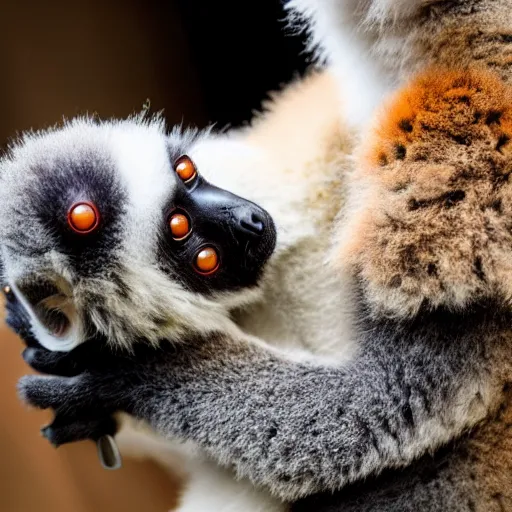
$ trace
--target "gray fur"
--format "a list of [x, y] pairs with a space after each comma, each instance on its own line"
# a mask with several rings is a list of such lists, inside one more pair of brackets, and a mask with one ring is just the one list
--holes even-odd
[[[501, 440], [509, 427], [494, 431], [484, 423], [508, 406], [508, 384], [511, 379], [510, 313], [506, 302], [495, 296], [495, 302], [483, 304], [469, 303], [464, 314], [441, 309], [435, 312], [424, 311], [412, 322], [369, 318], [364, 297], [355, 299], [357, 321], [352, 338], [357, 349], [345, 365], [333, 359], [324, 364], [310, 354], [299, 359], [243, 336], [193, 337], [188, 347], [166, 358], [163, 354], [134, 370], [131, 361], [88, 372], [68, 379], [29, 377], [21, 382], [22, 395], [37, 406], [53, 406], [63, 414], [98, 413], [110, 413], [120, 408], [150, 422], [160, 432], [169, 437], [193, 441], [215, 460], [289, 500], [315, 492], [332, 491], [388, 470], [410, 469], [407, 473], [385, 473], [370, 492], [362, 491], [356, 502], [350, 495], [331, 505], [331, 510], [406, 510], [412, 501], [423, 510], [494, 510], [499, 505], [505, 510], [509, 501], [506, 470], [500, 470], [495, 492], [487, 468], [472, 475], [470, 466], [475, 461], [456, 448], [448, 466], [439, 465], [429, 483], [421, 479], [426, 462], [415, 460], [476, 429], [471, 450], [490, 449]], [[342, 338], [347, 334], [334, 328], [329, 333]], [[302, 334], [305, 346], [317, 346]], [[57, 424], [47, 435], [58, 436]], [[271, 275], [278, 275], [281, 270], [276, 264]], [[335, 304], [341, 304], [340, 295], [336, 295]], [[296, 339], [288, 343], [296, 347]]]
[[[234, 469], [237, 473], [289, 500], [317, 492], [337, 489], [388, 469], [405, 467], [421, 455], [437, 449], [507, 405], [511, 362], [510, 313], [478, 305], [466, 316], [440, 312], [426, 315], [407, 325], [362, 319], [365, 328], [361, 335], [361, 353], [348, 365], [341, 368], [291, 362], [243, 340], [231, 340], [222, 335], [214, 338], [189, 340], [189, 350], [155, 354], [148, 360], [136, 355], [135, 361], [102, 362], [97, 370], [93, 362], [86, 373], [72, 378], [25, 377], [19, 389], [25, 399], [39, 407], [54, 407], [64, 417], [94, 417], [98, 406], [103, 413], [120, 409], [147, 421], [163, 435], [195, 442], [220, 463]], [[475, 465], [473, 482], [463, 478], [442, 483], [454, 493], [460, 493], [465, 485], [484, 490], [489, 476]], [[411, 468], [417, 473], [401, 473], [406, 483], [392, 479], [392, 486], [407, 489], [407, 500], [420, 492], [418, 486], [406, 486], [407, 479], [421, 478], [421, 463]], [[493, 447], [508, 430], [508, 426], [492, 435], [471, 441], [477, 447]], [[443, 510], [441, 505], [450, 503], [450, 495], [438, 491], [438, 502], [423, 510]], [[489, 493], [472, 492], [478, 511], [490, 500]], [[454, 466], [467, 473], [474, 459], [454, 457]], [[48, 435], [56, 439], [65, 428], [60, 420]], [[381, 494], [367, 494], [367, 511]], [[511, 487], [498, 487], [506, 501]], [[498, 481], [508, 478], [510, 473], [499, 472]]]
[[427, 454], [402, 470], [386, 471], [380, 475], [347, 487], [340, 492], [316, 495], [300, 501], [291, 509], [295, 512], [317, 511], [328, 512], [498, 512], [512, 510], [512, 496], [510, 490], [512, 479], [511, 473], [512, 467], [510, 455], [511, 438], [510, 408], [501, 411], [498, 416], [476, 430], [441, 449], [434, 455]]
[[[323, 490], [333, 490], [386, 468], [405, 466], [421, 454], [435, 449], [461, 432], [460, 414], [466, 413], [472, 420], [484, 418], [506, 402], [504, 383], [511, 379], [510, 315], [500, 316], [486, 310], [473, 312], [473, 319], [441, 314], [423, 318], [411, 326], [381, 323], [372, 326], [365, 322], [360, 355], [344, 368], [332, 368], [286, 362], [258, 351], [225, 353], [216, 361], [205, 361], [201, 371], [194, 364], [192, 374], [178, 368], [165, 375], [164, 381], [175, 380], [167, 392], [155, 397], [156, 407], [150, 405], [141, 411], [160, 432], [196, 441], [221, 462], [233, 465], [238, 473], [288, 499]], [[226, 418], [235, 416], [236, 422], [226, 422]]]
[[[154, 359], [126, 363], [99, 359], [100, 368], [95, 370], [94, 359], [86, 373], [70, 378], [26, 377], [20, 385], [24, 398], [38, 406], [53, 406], [66, 417], [86, 417], [123, 410], [148, 421], [156, 430], [172, 439], [178, 438], [194, 442], [219, 463], [234, 469], [236, 473], [288, 500], [327, 490], [332, 491], [388, 469], [403, 468], [427, 452], [433, 451], [463, 434], [497, 412], [507, 401], [506, 386], [511, 379], [511, 315], [502, 302], [475, 304], [462, 314], [441, 310], [433, 313], [426, 311], [412, 322], [405, 323], [383, 319], [375, 320], [366, 315], [365, 298], [355, 299], [358, 322], [354, 334], [358, 350], [349, 363], [318, 364], [315, 360], [294, 362], [290, 357], [242, 335], [189, 339], [185, 350], [160, 354]], [[442, 483], [455, 492], [466, 480]], [[69, 420], [47, 433], [50, 438], [69, 425]], [[381, 497], [370, 494], [367, 499], [372, 503]], [[488, 500], [489, 495], [481, 492], [479, 500]], [[487, 501], [476, 501], [480, 511]], [[438, 496], [449, 504], [446, 492]], [[81, 430], [72, 420], [73, 433]]]

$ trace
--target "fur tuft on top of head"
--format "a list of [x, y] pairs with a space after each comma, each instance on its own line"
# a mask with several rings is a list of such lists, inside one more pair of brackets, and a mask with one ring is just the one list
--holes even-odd
[[512, 89], [490, 71], [477, 69], [449, 70], [435, 68], [424, 72], [396, 94], [384, 108], [358, 162], [359, 168], [351, 186], [358, 192], [365, 190], [366, 194], [357, 207], [358, 213], [347, 211], [349, 220], [342, 232], [335, 257], [357, 273], [372, 309], [397, 317], [413, 315], [422, 308], [461, 308], [471, 303], [492, 299], [509, 303], [512, 297], [512, 152]]

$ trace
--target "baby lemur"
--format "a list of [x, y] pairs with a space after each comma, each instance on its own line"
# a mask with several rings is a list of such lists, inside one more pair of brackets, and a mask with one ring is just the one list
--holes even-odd
[[[437, 59], [444, 66], [420, 74], [394, 96], [361, 153], [333, 253], [345, 265], [349, 282], [340, 280], [330, 266], [320, 267], [335, 290], [349, 289], [356, 318], [349, 331], [346, 317], [339, 323], [341, 330], [325, 329], [334, 343], [331, 354], [351, 340], [352, 348], [342, 359], [293, 354], [230, 328], [182, 334], [179, 340], [187, 343], [156, 349], [137, 343], [134, 356], [104, 355], [96, 361], [68, 355], [56, 354], [54, 359], [39, 348], [27, 354], [34, 367], [48, 371], [56, 361], [73, 377], [27, 377], [19, 384], [24, 397], [34, 405], [56, 409], [56, 421], [45, 433], [57, 443], [91, 436], [102, 420], [119, 409], [144, 419], [164, 435], [193, 441], [215, 460], [289, 500], [318, 491], [333, 490], [384, 471], [408, 466], [408, 472], [385, 473], [370, 491], [362, 485], [323, 503], [324, 510], [505, 510], [510, 509], [510, 459], [507, 455], [508, 407], [511, 356], [509, 255], [511, 246], [509, 169], [512, 164], [509, 150], [511, 89], [492, 69], [493, 58], [462, 69], [447, 69], [454, 61]], [[26, 157], [35, 141], [28, 141], [3, 166], [20, 172], [3, 188], [5, 214], [16, 209], [9, 184], [31, 183], [30, 190], [37, 190]], [[417, 4], [430, 21], [439, 7], [443, 19], [469, 20], [501, 2], [472, 2], [470, 11], [460, 2], [441, 2], [428, 6]], [[498, 414], [499, 421], [480, 426], [476, 434], [429, 461], [427, 454]], [[20, 237], [21, 228], [3, 215], [2, 241]], [[490, 48], [505, 54], [509, 42], [504, 32]], [[279, 217], [264, 200], [250, 195], [273, 215], [280, 233]], [[334, 304], [335, 320], [344, 301], [341, 292]], [[6, 274], [13, 281], [12, 260], [5, 258]], [[94, 324], [103, 335], [109, 335], [107, 322]], [[500, 454], [492, 473], [486, 458]], [[17, 217], [24, 227], [38, 218]], [[99, 340], [82, 345], [94, 353]], [[296, 268], [306, 270], [302, 253]], [[59, 283], [64, 272], [53, 265]], [[49, 138], [37, 138], [40, 150]], [[268, 276], [276, 269], [269, 259]], [[168, 321], [157, 324], [168, 329]]]
[[[166, 136], [160, 123], [135, 120], [98, 125], [78, 120], [63, 129], [43, 134], [14, 150], [14, 159], [3, 162], [2, 181], [6, 194], [10, 183], [18, 189], [11, 198], [22, 203], [7, 208], [19, 219], [4, 223], [6, 277], [31, 317], [33, 331], [44, 346], [53, 350], [68, 350], [92, 335], [103, 336], [112, 344], [128, 344], [138, 337], [153, 342], [166, 338], [179, 343], [190, 333], [217, 331], [259, 335], [301, 359], [303, 353], [333, 354], [336, 358], [347, 357], [351, 347], [343, 345], [343, 292], [324, 262], [331, 224], [341, 202], [342, 158], [337, 151], [345, 143], [329, 100], [321, 110], [319, 102], [335, 95], [330, 76], [316, 75], [288, 90], [266, 116], [254, 124], [248, 133], [217, 137], [207, 133]], [[290, 146], [285, 161], [283, 145], [272, 147], [272, 130], [280, 134], [283, 122], [297, 106], [298, 99], [315, 107], [300, 116], [307, 121], [306, 131], [319, 146], [298, 151]], [[265, 266], [273, 247], [273, 220], [258, 206], [210, 185], [209, 181], [264, 204], [275, 220], [279, 234], [276, 248]], [[218, 264], [205, 271], [199, 267], [199, 254], [210, 247], [218, 254]], [[20, 228], [27, 200], [34, 205], [36, 226]], [[17, 157], [41, 150], [46, 155], [44, 161], [22, 162]], [[197, 480], [197, 493], [191, 490], [197, 477], [194, 473], [182, 505], [201, 492], [202, 480]], [[269, 500], [260, 498], [251, 510], [270, 510]], [[23, 250], [23, 241], [34, 236], [27, 255]], [[45, 244], [54, 244], [55, 250], [32, 251]], [[83, 219], [91, 221], [81, 232], [76, 229]], [[32, 196], [47, 198], [37, 206]], [[293, 165], [292, 157], [308, 164]], [[183, 233], [174, 233], [176, 227], [186, 226]], [[18, 179], [22, 174], [28, 178], [24, 184]], [[293, 131], [287, 128], [287, 137], [294, 137]], [[28, 177], [26, 167], [34, 168]]]

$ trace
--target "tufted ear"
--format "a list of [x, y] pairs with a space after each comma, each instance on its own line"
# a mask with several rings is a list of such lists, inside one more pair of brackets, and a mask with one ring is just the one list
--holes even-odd
[[512, 153], [512, 90], [491, 72], [474, 69], [462, 70], [431, 69], [419, 76], [397, 93], [383, 109], [358, 159], [352, 185], [358, 204], [353, 201], [346, 214], [335, 251], [337, 262], [359, 277], [367, 300], [375, 311], [396, 316], [414, 315], [421, 307], [461, 308], [470, 303], [491, 298], [506, 301], [512, 297]]

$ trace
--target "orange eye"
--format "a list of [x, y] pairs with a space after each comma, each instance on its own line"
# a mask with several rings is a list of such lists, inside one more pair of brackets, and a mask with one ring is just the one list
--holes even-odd
[[195, 166], [191, 159], [187, 156], [183, 156], [178, 159], [175, 166], [175, 170], [179, 177], [185, 182], [191, 181], [197, 175], [197, 171]]
[[216, 250], [210, 247], [202, 249], [197, 255], [195, 262], [197, 268], [199, 272], [205, 275], [213, 274], [219, 267], [219, 260], [218, 255]]
[[175, 213], [170, 219], [169, 223], [170, 229], [174, 239], [179, 240], [185, 238], [189, 234], [191, 230], [190, 225], [188, 218], [184, 215], [179, 213]]
[[90, 233], [96, 229], [99, 223], [99, 214], [95, 205], [90, 202], [80, 202], [72, 205], [68, 213], [68, 223], [71, 228], [74, 231], [80, 234], [86, 234]]

